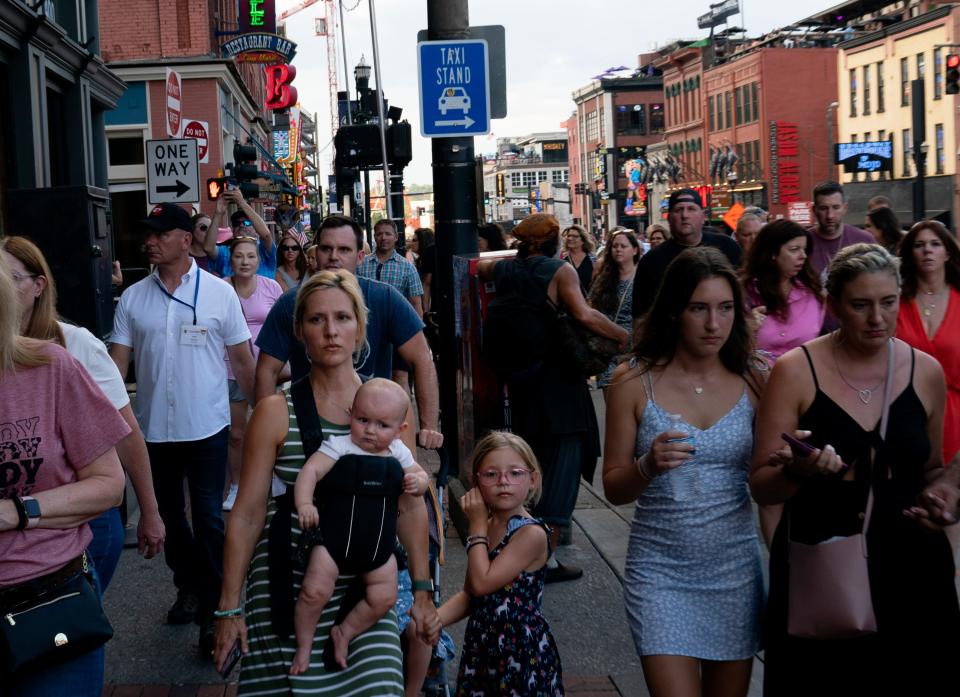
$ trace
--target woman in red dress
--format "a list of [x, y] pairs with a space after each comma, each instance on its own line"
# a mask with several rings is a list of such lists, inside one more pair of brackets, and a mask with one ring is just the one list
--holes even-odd
[[943, 224], [932, 220], [924, 220], [915, 224], [903, 239], [899, 247], [902, 281], [902, 297], [895, 335], [914, 347], [935, 357], [944, 369], [947, 385], [947, 397], [943, 437], [943, 463], [947, 466], [960, 451], [960, 245]]

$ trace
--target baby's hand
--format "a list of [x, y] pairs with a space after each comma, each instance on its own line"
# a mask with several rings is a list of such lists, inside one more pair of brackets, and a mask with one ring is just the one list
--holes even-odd
[[319, 522], [319, 516], [318, 509], [312, 503], [298, 508], [298, 515], [301, 529], [308, 530], [315, 528]]
[[403, 478], [403, 493], [414, 496], [423, 496], [427, 490], [428, 482], [428, 478], [427, 473], [421, 470], [420, 472], [413, 472], [405, 474]]

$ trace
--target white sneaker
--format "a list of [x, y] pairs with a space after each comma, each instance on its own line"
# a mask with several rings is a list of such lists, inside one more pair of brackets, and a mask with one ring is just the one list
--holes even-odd
[[222, 511], [231, 511], [234, 505], [238, 490], [238, 484], [231, 484], [229, 490], [228, 494], [222, 505]]

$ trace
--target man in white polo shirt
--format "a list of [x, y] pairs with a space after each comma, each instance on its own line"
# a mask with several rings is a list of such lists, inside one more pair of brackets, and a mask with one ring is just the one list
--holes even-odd
[[[154, 272], [125, 291], [116, 309], [110, 354], [123, 376], [127, 374], [131, 354], [135, 354], [137, 389], [135, 413], [143, 431], [151, 460], [158, 507], [167, 531], [165, 557], [178, 591], [177, 600], [167, 615], [170, 624], [200, 623], [200, 653], [208, 658], [213, 647], [213, 612], [218, 604], [222, 573], [224, 526], [221, 512], [230, 418], [224, 353], [228, 355], [243, 393], [253, 394], [253, 357], [248, 343], [251, 337], [236, 294], [228, 284], [198, 267], [189, 254], [192, 237], [189, 215], [177, 205], [165, 203], [155, 206], [142, 224], [146, 231], [145, 248]], [[193, 527], [187, 524], [183, 492], [183, 477], [187, 478]]]

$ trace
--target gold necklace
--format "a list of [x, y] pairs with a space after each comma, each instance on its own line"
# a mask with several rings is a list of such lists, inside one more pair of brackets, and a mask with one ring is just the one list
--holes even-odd
[[[936, 302], [931, 302], [929, 305], [921, 300], [922, 310], [922, 314], [926, 317], [930, 317], [933, 311], [936, 307]], [[945, 288], [935, 292], [927, 291], [923, 291], [924, 295], [935, 297], [936, 301], [939, 302], [939, 298], [945, 289]]]

